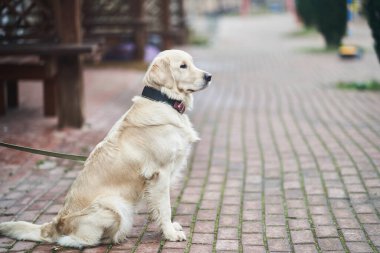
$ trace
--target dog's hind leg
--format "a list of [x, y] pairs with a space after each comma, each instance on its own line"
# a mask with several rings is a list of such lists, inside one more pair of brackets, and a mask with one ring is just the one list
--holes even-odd
[[84, 246], [92, 246], [109, 241], [117, 243], [125, 239], [127, 233], [132, 227], [133, 208], [130, 206], [120, 197], [107, 196], [99, 198], [89, 207], [77, 214], [70, 217], [67, 217], [63, 220], [67, 227], [72, 225], [71, 233], [63, 235], [57, 240], [60, 245], [80, 248]]
[[97, 205], [92, 205], [92, 206], [74, 215], [64, 217], [59, 221], [60, 227], [62, 231], [62, 235], [57, 239], [58, 244], [63, 246], [81, 248], [85, 246], [93, 246], [99, 244], [103, 235], [104, 231], [109, 228], [114, 226], [118, 226], [117, 221], [116, 214], [115, 214], [109, 210], [105, 210]]
[[133, 204], [129, 203], [121, 197], [117, 196], [108, 196], [97, 201], [103, 208], [110, 210], [116, 214], [118, 224], [114, 226], [108, 228], [103, 236], [103, 240], [107, 240], [109, 238], [115, 243], [119, 243], [125, 239], [128, 232], [132, 229], [133, 223], [133, 217], [135, 212], [135, 208]]
[[81, 248], [84, 246], [88, 245], [88, 242], [85, 241], [81, 239], [71, 235], [67, 235], [69, 236], [64, 236], [60, 237], [57, 241], [58, 244], [62, 246], [67, 247]]

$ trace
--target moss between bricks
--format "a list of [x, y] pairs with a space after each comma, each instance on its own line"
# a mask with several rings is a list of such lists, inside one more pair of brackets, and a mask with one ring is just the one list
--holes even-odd
[[337, 88], [340, 89], [361, 90], [360, 91], [368, 90], [371, 91], [380, 91], [380, 82], [375, 80], [370, 80], [372, 81], [354, 82], [356, 81], [348, 82], [338, 82], [336, 85]]

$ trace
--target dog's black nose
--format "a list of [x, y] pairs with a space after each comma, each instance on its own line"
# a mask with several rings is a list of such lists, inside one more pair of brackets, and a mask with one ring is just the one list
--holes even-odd
[[207, 73], [205, 73], [204, 76], [204, 80], [208, 82], [210, 82], [212, 78], [212, 75]]

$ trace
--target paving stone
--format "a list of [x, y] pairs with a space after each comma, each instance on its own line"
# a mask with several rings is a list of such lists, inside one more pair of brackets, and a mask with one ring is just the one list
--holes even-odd
[[288, 208], [304, 208], [304, 201], [302, 200], [288, 200], [287, 202]]
[[298, 219], [301, 218], [306, 218], [308, 217], [307, 212], [305, 209], [289, 209], [288, 212], [288, 216], [290, 217], [294, 217]]
[[361, 223], [370, 224], [379, 224], [380, 220], [379, 219], [376, 215], [377, 214], [372, 213], [368, 213], [366, 214], [359, 214], [358, 216]]
[[285, 224], [284, 216], [282, 215], [266, 215], [266, 224], [269, 226], [273, 225], [274, 226], [280, 226]]
[[244, 244], [249, 245], [261, 246], [264, 245], [263, 239], [263, 235], [260, 233], [248, 234], [250, 233], [243, 233], [242, 236], [242, 240]]
[[266, 252], [265, 247], [263, 246], [255, 246], [247, 245], [243, 245], [243, 248], [244, 252], [253, 252], [262, 253]]
[[347, 247], [349, 248], [351, 252], [358, 252], [356, 253], [363, 252], [373, 252], [373, 251], [369, 245], [365, 242], [347, 242]]
[[318, 252], [314, 244], [295, 244], [294, 247], [296, 253], [314, 253]]
[[11, 251], [26, 251], [32, 248], [33, 248], [36, 243], [34, 242], [23, 241], [19, 241], [15, 243], [11, 249], [13, 250]]
[[165, 253], [182, 253], [183, 251], [183, 249], [179, 249], [178, 247], [178, 249], [174, 248], [165, 248], [161, 251]]
[[197, 253], [201, 252], [210, 253], [212, 252], [212, 245], [210, 244], [192, 244], [191, 249], [190, 247], [190, 252], [193, 253]]
[[337, 238], [319, 238], [318, 241], [320, 246], [323, 251], [334, 250], [343, 250], [343, 248], [339, 239]]
[[143, 243], [145, 244], [140, 244], [140, 245], [135, 252], [144, 253], [150, 253], [157, 252], [158, 248], [158, 245], [155, 243]]
[[352, 212], [348, 209], [336, 209], [335, 208], [334, 213], [337, 218], [348, 218], [352, 219], [353, 217], [353, 216]]
[[[370, 236], [370, 238], [373, 242], [376, 247], [379, 248], [380, 246], [380, 240], [379, 242], [380, 236]], [[363, 239], [362, 241], [364, 241]]]
[[180, 212], [182, 214], [193, 214], [195, 209], [195, 205], [189, 204], [187, 204], [181, 203], [178, 208], [178, 212]]
[[195, 232], [202, 233], [213, 233], [214, 231], [214, 221], [197, 221], [196, 225], [195, 226]]
[[107, 251], [108, 249], [108, 245], [103, 245], [99, 246], [95, 248], [88, 248], [83, 250], [84, 253], [102, 253]]
[[219, 226], [224, 227], [231, 227], [236, 228], [238, 224], [239, 221], [238, 216], [234, 215], [225, 215], [221, 217], [219, 222]]
[[165, 245], [166, 248], [175, 249], [183, 249], [185, 248], [187, 243], [186, 241], [181, 241], [183, 242], [166, 242]]
[[364, 227], [369, 235], [380, 235], [380, 227], [377, 223], [376, 225], [374, 224], [364, 224]]
[[322, 215], [328, 215], [329, 212], [327, 207], [325, 206], [313, 206], [309, 209], [311, 209], [311, 213], [313, 214]]
[[318, 226], [316, 229], [317, 236], [320, 238], [329, 237], [338, 237], [338, 235], [337, 228], [334, 226]]
[[313, 218], [314, 223], [317, 225], [333, 225], [333, 223], [330, 217], [325, 215], [314, 215]]
[[277, 251], [289, 251], [289, 245], [287, 239], [283, 238], [281, 239], [268, 239], [269, 250], [272, 252]]
[[262, 232], [262, 226], [260, 222], [256, 221], [254, 222], [247, 221], [243, 223], [243, 232], [246, 233], [255, 233]]
[[212, 242], [214, 238], [214, 234], [197, 233], [194, 233], [193, 235], [192, 242], [196, 244], [206, 244]]
[[183, 227], [189, 227], [191, 223], [191, 220], [192, 216], [190, 215], [183, 215], [179, 214], [175, 217], [174, 221], [179, 222], [182, 226]]
[[287, 236], [287, 234], [285, 226], [267, 226], [266, 231], [267, 237], [270, 238], [283, 238]]
[[291, 230], [299, 230], [310, 229], [310, 225], [308, 221], [309, 220], [303, 219], [291, 219], [293, 220], [289, 220], [289, 226]]
[[238, 205], [224, 205], [222, 208], [222, 212], [223, 216], [225, 214], [239, 214], [240, 210], [240, 206]]
[[314, 241], [312, 232], [309, 230], [302, 230], [298, 231], [291, 231], [292, 239], [292, 241], [296, 244], [302, 244], [313, 243]]
[[362, 230], [358, 229], [343, 229], [342, 232], [344, 236], [347, 241], [357, 242], [358, 241], [364, 241], [365, 239], [365, 237]]
[[217, 240], [216, 249], [218, 251], [237, 251], [238, 249], [238, 241], [236, 240], [227, 240], [219, 239]]
[[218, 239], [225, 240], [232, 240], [237, 238], [238, 236], [238, 229], [237, 231], [236, 227], [231, 228], [229, 227], [220, 227], [218, 231]]
[[358, 214], [370, 214], [374, 212], [373, 207], [372, 207], [369, 205], [368, 204], [366, 205], [361, 204], [361, 205], [354, 206], [355, 209]]
[[198, 218], [199, 220], [208, 221], [214, 221], [216, 217], [216, 213], [215, 210], [200, 210], [198, 213]]

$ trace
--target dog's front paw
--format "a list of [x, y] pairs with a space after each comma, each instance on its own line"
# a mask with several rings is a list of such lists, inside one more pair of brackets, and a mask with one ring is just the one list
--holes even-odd
[[175, 230], [178, 231], [183, 231], [182, 227], [178, 222], [174, 222], [172, 223]]
[[[186, 236], [184, 232], [182, 231], [173, 230], [173, 231], [169, 232], [171, 233], [166, 233], [164, 234], [166, 239], [170, 241], [184, 241], [186, 240]], [[179, 225], [178, 222], [177, 224]]]

